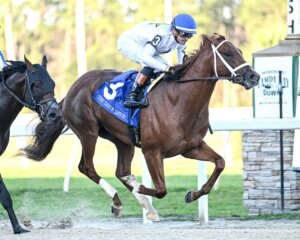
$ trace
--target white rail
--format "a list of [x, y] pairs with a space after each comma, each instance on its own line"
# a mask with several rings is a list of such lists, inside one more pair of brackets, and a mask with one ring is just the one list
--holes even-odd
[[[281, 119], [277, 118], [252, 118], [252, 108], [248, 107], [243, 107], [241, 108], [226, 108], [222, 109], [210, 108], [210, 122], [211, 126], [214, 131], [236, 131], [259, 130], [274, 130], [279, 129], [283, 130], [292, 129], [300, 129], [300, 118], [285, 118]], [[31, 114], [20, 114], [15, 121], [12, 126], [9, 134], [13, 137], [23, 136], [27, 136], [32, 135], [34, 123], [36, 123], [35, 119], [35, 115]], [[65, 133], [68, 134], [73, 134], [71, 130], [70, 130]]]
[[[210, 109], [210, 123], [213, 131], [237, 131], [260, 130], [277, 130], [300, 129], [300, 118], [286, 118], [282, 119], [276, 118], [268, 118], [260, 119], [252, 117], [252, 108], [246, 107], [241, 108], [232, 108], [214, 109]], [[31, 121], [35, 116], [31, 114], [20, 114], [12, 126], [10, 132], [11, 137], [19, 137], [32, 135], [35, 121]], [[203, 223], [208, 223], [208, 203], [207, 196], [202, 196], [198, 203], [199, 211], [199, 221]], [[206, 166], [205, 162], [199, 162], [198, 167], [198, 188], [200, 189], [206, 181]], [[68, 169], [65, 177], [64, 186], [65, 191], [69, 190], [70, 169], [72, 169], [75, 157], [71, 152], [71, 154], [68, 165]], [[151, 178], [144, 160], [143, 161], [143, 179], [142, 181], [144, 185], [151, 186]], [[65, 134], [73, 134], [72, 130], [68, 130]], [[144, 222], [148, 223], [145, 216], [144, 213]], [[76, 140], [74, 144], [79, 144]]]

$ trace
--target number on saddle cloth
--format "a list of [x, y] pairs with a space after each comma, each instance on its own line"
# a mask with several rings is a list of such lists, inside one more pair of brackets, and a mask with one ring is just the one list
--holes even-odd
[[134, 109], [133, 111], [129, 108], [123, 106], [124, 99], [130, 92], [138, 71], [130, 70], [119, 75], [112, 79], [111, 81], [102, 83], [99, 88], [95, 92], [92, 97], [95, 102], [96, 102], [102, 107], [108, 111], [114, 116], [127, 124], [136, 128], [139, 128], [139, 117], [140, 109]]

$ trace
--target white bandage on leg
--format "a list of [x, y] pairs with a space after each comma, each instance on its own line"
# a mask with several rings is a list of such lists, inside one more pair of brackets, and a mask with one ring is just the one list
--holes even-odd
[[117, 190], [113, 187], [105, 180], [102, 177], [99, 182], [99, 184], [110, 197], [113, 198], [117, 192]]
[[137, 180], [135, 176], [133, 175], [130, 175], [122, 177], [123, 182], [124, 181], [129, 185], [134, 188], [138, 188], [139, 187], [139, 183], [138, 185]]
[[151, 202], [147, 196], [142, 194], [139, 194], [137, 191], [140, 185], [140, 184], [137, 183], [137, 187], [134, 187], [132, 191], [132, 193], [142, 207], [147, 211], [146, 215], [147, 219], [151, 220], [152, 221], [159, 221], [159, 216], [155, 208], [153, 207]]
[[139, 203], [147, 212], [147, 214], [146, 215], [149, 220], [154, 221], [159, 221], [159, 217], [154, 207], [153, 207], [151, 202], [147, 196], [139, 193], [138, 192], [140, 185], [137, 181], [136, 177], [133, 175], [129, 175], [122, 178], [127, 184], [133, 187], [132, 192], [132, 193]]

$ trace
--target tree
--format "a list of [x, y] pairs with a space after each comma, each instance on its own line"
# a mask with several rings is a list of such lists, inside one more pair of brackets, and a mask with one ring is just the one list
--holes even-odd
[[[76, 45], [75, 6], [76, 0], [20, 0], [18, 1], [5, 1], [0, 6], [0, 22], [4, 23], [5, 15], [11, 13], [11, 30], [4, 30], [3, 24], [0, 29], [0, 47], [7, 52], [15, 52], [8, 55], [15, 55], [15, 59], [23, 59], [24, 54], [35, 61], [40, 61], [42, 54], [46, 54], [49, 60], [48, 70], [56, 83], [56, 90], [62, 98], [72, 83], [77, 77]], [[252, 62], [252, 53], [275, 45], [284, 38], [287, 32], [286, 16], [287, 3], [281, 0], [267, 1], [254, 0], [250, 1], [234, 0], [196, 0], [190, 1], [172, 0], [172, 16], [184, 12], [192, 15], [196, 20], [198, 28], [198, 34], [189, 41], [187, 48], [188, 55], [199, 48], [201, 43], [200, 34], [205, 33], [210, 34], [216, 32], [223, 34], [243, 51], [245, 59], [250, 63]], [[85, 41], [87, 61], [87, 70], [109, 68], [113, 68], [123, 71], [140, 67], [124, 57], [117, 51], [117, 41], [122, 32], [128, 29], [133, 25], [143, 20], [164, 21], [164, 2], [159, 0], [148, 1], [138, 0], [123, 1], [119, 0], [84, 0], [84, 19], [76, 21], [85, 29], [85, 34], [80, 33], [76, 36], [86, 36]], [[252, 101], [251, 91], [245, 93], [242, 88], [224, 81], [217, 84], [216, 92], [213, 96], [211, 106], [225, 106], [250, 105]], [[10, 36], [5, 40], [5, 35]]]
[[84, 8], [84, 0], [76, 0], [75, 16], [76, 22], [75, 26], [76, 28], [76, 44], [77, 62], [77, 66], [78, 76], [80, 76], [86, 72], [87, 71], [86, 52], [86, 34], [85, 29]]

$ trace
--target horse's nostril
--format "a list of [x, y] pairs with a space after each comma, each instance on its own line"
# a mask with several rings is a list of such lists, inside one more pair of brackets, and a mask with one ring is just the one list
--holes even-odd
[[251, 74], [250, 77], [251, 80], [258, 81], [260, 79], [260, 75], [256, 74]]

